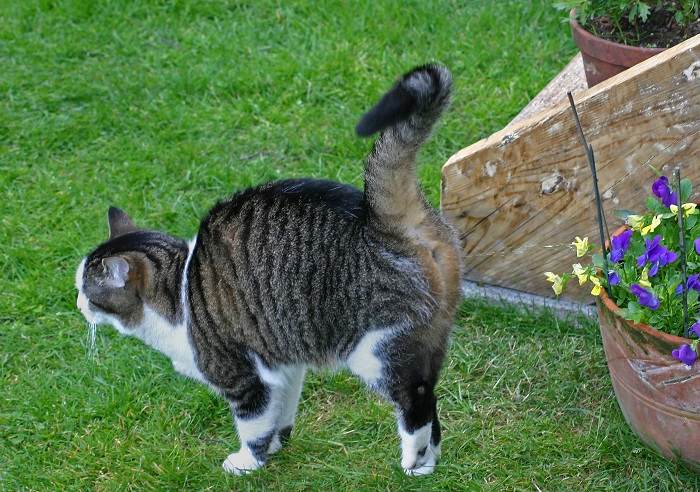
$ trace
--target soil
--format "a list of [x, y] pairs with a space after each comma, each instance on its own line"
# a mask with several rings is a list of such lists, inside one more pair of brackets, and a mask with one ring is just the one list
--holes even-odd
[[615, 42], [635, 46], [653, 48], [667, 48], [677, 44], [695, 35], [700, 33], [700, 18], [686, 26], [679, 26], [676, 22], [672, 12], [662, 9], [654, 9], [645, 23], [631, 24], [625, 16], [620, 23], [621, 32], [610, 20], [607, 16], [593, 17], [585, 27], [588, 31], [601, 38]]

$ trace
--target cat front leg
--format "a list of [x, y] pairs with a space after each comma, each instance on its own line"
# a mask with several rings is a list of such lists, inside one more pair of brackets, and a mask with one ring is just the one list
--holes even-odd
[[259, 468], [264, 465], [269, 455], [279, 450], [291, 431], [304, 378], [305, 368], [300, 366], [287, 366], [269, 369], [257, 356], [251, 356], [255, 363], [250, 374], [240, 375], [235, 390], [224, 392], [231, 403], [232, 412], [241, 444], [240, 450], [228, 456], [222, 466], [228, 472], [237, 475], [241, 475]]
[[265, 464], [271, 444], [277, 432], [277, 424], [279, 420], [284, 399], [284, 389], [278, 385], [269, 385], [253, 367], [247, 374], [238, 374], [237, 380], [234, 387], [222, 392], [229, 401], [240, 444], [240, 449], [226, 458], [222, 465], [225, 471], [237, 475], [241, 475], [256, 470]]

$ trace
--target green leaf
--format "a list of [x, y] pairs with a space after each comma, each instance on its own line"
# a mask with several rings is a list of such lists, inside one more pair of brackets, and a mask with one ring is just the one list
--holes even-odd
[[637, 215], [637, 213], [631, 210], [625, 209], [617, 209], [613, 211], [614, 215], [619, 218], [626, 221], [627, 217], [631, 215]]
[[646, 204], [648, 209], [655, 214], [662, 214], [668, 212], [668, 210], [659, 200], [655, 198], [650, 196], [651, 197], [647, 197]]
[[630, 301], [627, 307], [624, 311], [623, 315], [626, 319], [631, 320], [637, 322], [641, 322], [644, 316], [644, 311], [638, 303], [634, 301]]
[[592, 255], [591, 256], [592, 264], [597, 267], [602, 269], [605, 267], [605, 263], [604, 258], [602, 254], [597, 253]]
[[692, 193], [692, 182], [687, 178], [683, 178], [680, 183], [680, 190], [681, 204], [685, 203], [689, 200]]
[[637, 14], [638, 16], [642, 21], [644, 23], [646, 22], [648, 18], [650, 13], [650, 9], [648, 5], [644, 2], [639, 2], [637, 5]]

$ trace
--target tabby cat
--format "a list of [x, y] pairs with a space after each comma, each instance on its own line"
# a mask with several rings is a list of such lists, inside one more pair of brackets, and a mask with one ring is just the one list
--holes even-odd
[[238, 475], [261, 467], [290, 437], [307, 368], [345, 367], [395, 406], [401, 443], [401, 464], [407, 475], [431, 474], [440, 456], [440, 429], [434, 393], [460, 294], [460, 253], [455, 233], [426, 202], [417, 181], [415, 155], [448, 104], [452, 77], [446, 68], [431, 63], [408, 72], [360, 121], [356, 129], [361, 137], [382, 131], [366, 161], [364, 192], [350, 186], [322, 180], [301, 179], [271, 182], [236, 194], [216, 204], [201, 222], [198, 233], [190, 242], [159, 232], [138, 227], [123, 211], [113, 207], [108, 212], [109, 238], [83, 259], [76, 272], [77, 306], [90, 324], [112, 324], [122, 335], [135, 336], [171, 358], [175, 370], [210, 386], [229, 402], [242, 446], [223, 461], [224, 470]]

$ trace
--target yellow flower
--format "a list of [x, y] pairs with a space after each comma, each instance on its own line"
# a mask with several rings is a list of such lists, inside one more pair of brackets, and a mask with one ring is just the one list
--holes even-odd
[[563, 290], [563, 278], [560, 276], [551, 272], [545, 272], [546, 277], [548, 281], [553, 283], [552, 288], [556, 295], [560, 295]]
[[594, 285], [591, 291], [591, 295], [598, 296], [602, 290], [602, 286], [598, 277], [594, 276], [595, 275], [590, 275], [589, 279], [593, 284]]
[[579, 285], [582, 285], [587, 281], [588, 277], [588, 271], [579, 263], [573, 265], [573, 274], [577, 276], [579, 281]]
[[628, 214], [626, 223], [633, 229], [640, 230], [643, 224], [643, 217], [639, 215], [629, 215]]
[[[683, 216], [686, 217], [693, 214], [698, 212], [697, 208], [697, 204], [693, 203], [686, 203], [682, 205], [683, 212]], [[677, 214], [678, 210], [678, 206], [672, 203], [669, 208], [673, 214]]]
[[651, 233], [661, 224], [661, 220], [662, 216], [661, 215], [657, 215], [655, 216], [654, 216], [650, 225], [646, 226], [641, 229], [641, 233], [643, 236], [647, 235]]
[[584, 256], [589, 250], [590, 246], [588, 242], [588, 236], [582, 239], [578, 236], [576, 236], [574, 242], [570, 243], [576, 247], [576, 253], [579, 258]]
[[651, 284], [648, 277], [649, 265], [647, 265], [643, 269], [638, 282], [641, 286], [647, 287], [651, 287]]

